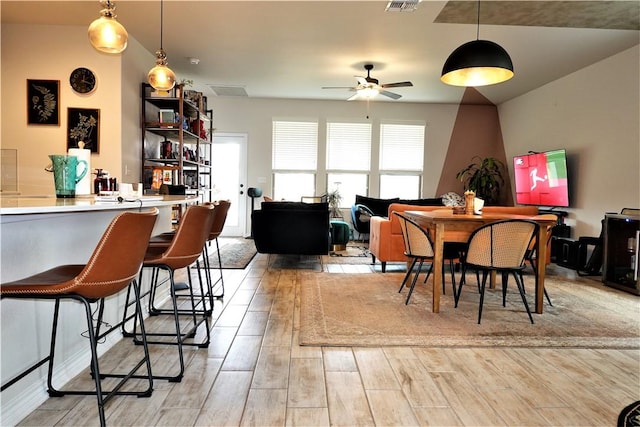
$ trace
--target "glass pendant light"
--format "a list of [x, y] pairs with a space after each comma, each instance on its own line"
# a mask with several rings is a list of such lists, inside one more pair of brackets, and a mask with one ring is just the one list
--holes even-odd
[[450, 85], [471, 87], [495, 84], [508, 80], [514, 76], [513, 64], [509, 55], [504, 48], [494, 42], [486, 40], [479, 40], [480, 2], [478, 0], [477, 39], [460, 46], [452, 52], [444, 64], [440, 81]]
[[91, 23], [88, 29], [88, 34], [90, 42], [95, 49], [102, 52], [113, 54], [118, 54], [122, 52], [126, 49], [128, 40], [128, 34], [125, 28], [116, 20], [115, 9], [115, 3], [109, 0], [103, 0], [100, 2], [103, 7], [100, 13], [100, 17]]
[[148, 72], [148, 82], [156, 91], [168, 91], [175, 86], [176, 78], [175, 74], [167, 65], [168, 63], [166, 54], [162, 47], [163, 31], [163, 1], [161, 0], [161, 15], [160, 38], [160, 49], [156, 53], [156, 65]]

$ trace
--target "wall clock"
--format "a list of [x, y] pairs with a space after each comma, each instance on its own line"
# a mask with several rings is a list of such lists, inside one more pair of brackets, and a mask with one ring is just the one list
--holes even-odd
[[69, 78], [70, 85], [75, 92], [82, 94], [87, 94], [91, 92], [95, 89], [96, 83], [96, 78], [94, 73], [87, 68], [81, 67], [73, 70]]

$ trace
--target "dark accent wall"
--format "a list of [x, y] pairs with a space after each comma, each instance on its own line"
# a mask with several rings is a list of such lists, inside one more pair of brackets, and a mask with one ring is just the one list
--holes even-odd
[[438, 185], [436, 194], [440, 195], [452, 191], [462, 194], [464, 190], [462, 183], [456, 179], [456, 174], [472, 162], [474, 156], [485, 157], [494, 157], [505, 163], [506, 168], [504, 172], [505, 184], [501, 192], [500, 205], [513, 205], [513, 200], [510, 177], [508, 170], [509, 164], [507, 163], [497, 107], [488, 100], [474, 88], [467, 88], [460, 103]]

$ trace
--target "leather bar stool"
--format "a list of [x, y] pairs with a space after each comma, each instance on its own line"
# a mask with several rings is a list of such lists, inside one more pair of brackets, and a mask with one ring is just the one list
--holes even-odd
[[[212, 281], [211, 272], [210, 273], [211, 268], [209, 256], [208, 246], [206, 243], [204, 247], [203, 262], [207, 279], [208, 291], [211, 307], [213, 308], [213, 298], [224, 298], [224, 280], [218, 238], [223, 230], [231, 203], [225, 200], [221, 200], [215, 205], [214, 212], [214, 218], [211, 230], [207, 239], [208, 244], [215, 241], [218, 261], [218, 268], [220, 276], [215, 282]], [[221, 294], [213, 295], [214, 288], [217, 283], [221, 283]]]
[[[207, 314], [211, 316], [214, 305], [214, 298], [224, 298], [224, 280], [218, 238], [223, 230], [231, 203], [225, 199], [214, 203], [213, 218], [212, 226], [202, 253], [202, 268], [205, 272], [207, 290], [205, 295], [209, 302], [209, 306], [204, 309]], [[152, 237], [150, 241], [149, 245], [152, 250], [164, 250], [168, 247], [175, 236], [175, 231], [159, 234]], [[211, 268], [208, 245], [215, 240], [218, 262], [218, 269], [220, 275], [214, 283], [210, 272]], [[214, 288], [219, 282], [221, 285], [221, 293], [214, 296]], [[200, 272], [201, 268], [200, 260], [196, 260], [196, 267], [198, 270], [199, 279], [201, 280]], [[176, 294], [177, 297], [188, 296], [184, 295]]]
[[[205, 303], [205, 293], [200, 282], [200, 295], [194, 294], [192, 283], [190, 266], [199, 258], [210, 231], [213, 220], [213, 205], [190, 205], [182, 217], [173, 238], [168, 245], [162, 247], [160, 253], [158, 247], [148, 246], [146, 255], [143, 262], [143, 269], [151, 269], [151, 281], [149, 293], [149, 309], [150, 315], [164, 314], [173, 314], [176, 332], [146, 332], [147, 337], [159, 337], [156, 341], [147, 339], [148, 344], [176, 345], [178, 349], [179, 373], [175, 375], [154, 375], [154, 379], [165, 379], [175, 383], [181, 381], [184, 371], [183, 345], [188, 345], [203, 348], [209, 347], [210, 335], [208, 316], [201, 311], [197, 311], [198, 305]], [[183, 268], [187, 269], [189, 300], [185, 307], [179, 307], [175, 286], [175, 272]], [[165, 283], [169, 284], [172, 308], [168, 309], [161, 309], [154, 306], [158, 288]], [[188, 338], [193, 338], [197, 329], [203, 322], [205, 326], [206, 338], [201, 342], [184, 342]], [[135, 323], [132, 331], [125, 330], [123, 321], [123, 335], [128, 336], [133, 336], [135, 342], [139, 342], [139, 334]], [[188, 315], [191, 326], [187, 331], [183, 331], [180, 325], [180, 315]], [[165, 271], [168, 275], [168, 279], [160, 280], [160, 271]], [[126, 321], [129, 299], [128, 294], [124, 317]], [[160, 339], [161, 337], [172, 339]], [[140, 274], [142, 281], [142, 270]]]
[[[29, 277], [0, 285], [0, 298], [31, 299], [49, 299], [55, 301], [50, 349], [48, 356], [3, 387], [7, 387], [48, 360], [47, 388], [50, 396], [79, 395], [96, 395], [97, 400], [100, 424], [105, 425], [104, 404], [115, 395], [134, 395], [140, 397], [149, 397], [153, 389], [153, 381], [140, 301], [140, 289], [136, 281], [158, 213], [158, 209], [154, 208], [147, 212], [124, 212], [115, 217], [108, 226], [86, 265], [62, 265]], [[98, 341], [116, 328], [100, 333], [100, 328], [104, 307], [104, 299], [123, 290], [128, 285], [134, 290], [141, 340], [144, 356], [128, 373], [101, 373], [99, 367], [97, 348]], [[54, 360], [60, 303], [64, 298], [82, 303], [85, 309], [91, 358], [91, 372], [95, 382], [95, 390], [64, 390], [56, 389], [53, 384]], [[129, 378], [144, 378], [149, 381], [146, 387], [143, 391], [124, 390], [122, 387]], [[103, 391], [102, 386], [103, 378], [121, 378], [110, 391]], [[90, 303], [98, 303], [98, 313], [95, 326]], [[137, 375], [138, 369], [146, 366], [146, 375]]]

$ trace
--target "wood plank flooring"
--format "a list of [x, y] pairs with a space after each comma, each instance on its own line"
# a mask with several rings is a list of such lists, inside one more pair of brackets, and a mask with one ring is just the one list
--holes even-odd
[[[182, 382], [155, 381], [153, 394], [150, 398], [117, 397], [107, 403], [107, 424], [113, 426], [483, 426], [614, 426], [621, 408], [640, 398], [640, 350], [626, 350], [515, 348], [439, 348], [393, 347], [363, 348], [301, 347], [297, 345], [297, 269], [267, 269], [267, 255], [258, 255], [246, 270], [225, 270], [226, 295], [224, 301], [217, 303], [213, 317], [212, 341], [208, 349], [185, 348], [186, 370]], [[21, 426], [99, 425], [95, 397], [66, 396], [50, 399], [21, 422]], [[175, 347], [152, 345], [154, 369], [176, 370]], [[374, 273], [370, 265], [323, 265], [327, 272]], [[131, 349], [130, 340], [122, 340], [104, 356], [103, 360], [125, 357]], [[74, 380], [70, 387], [80, 384], [91, 386], [90, 376], [86, 373]]]

